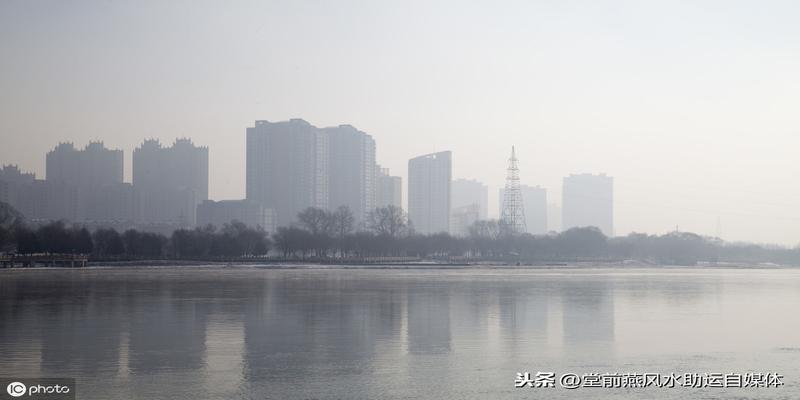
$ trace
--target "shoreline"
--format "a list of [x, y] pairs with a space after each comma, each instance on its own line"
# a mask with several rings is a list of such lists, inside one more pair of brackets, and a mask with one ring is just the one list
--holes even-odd
[[135, 269], [171, 269], [175, 268], [230, 269], [317, 270], [484, 270], [566, 270], [611, 269], [630, 270], [639, 269], [656, 270], [671, 269], [690, 270], [713, 269], [739, 269], [762, 270], [795, 269], [800, 267], [795, 265], [784, 265], [761, 263], [757, 264], [747, 263], [702, 263], [694, 265], [671, 265], [642, 262], [594, 262], [590, 261], [555, 263], [529, 263], [520, 265], [498, 262], [446, 263], [429, 261], [402, 263], [327, 263], [316, 261], [242, 262], [183, 260], [138, 260], [134, 261], [91, 262], [85, 267], [54, 267], [42, 266], [32, 267], [0, 268], [0, 270], [60, 270]]

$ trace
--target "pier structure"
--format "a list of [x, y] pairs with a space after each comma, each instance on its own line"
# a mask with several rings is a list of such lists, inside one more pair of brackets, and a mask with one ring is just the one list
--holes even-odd
[[37, 254], [35, 255], [0, 255], [0, 267], [5, 268], [14, 268], [21, 267], [25, 268], [41, 266], [46, 267], [58, 267], [73, 268], [86, 267], [88, 263], [88, 255], [58, 254]]

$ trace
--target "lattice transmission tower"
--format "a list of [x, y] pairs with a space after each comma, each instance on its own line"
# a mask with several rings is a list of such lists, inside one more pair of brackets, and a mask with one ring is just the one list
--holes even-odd
[[504, 233], [511, 234], [521, 234], [526, 232], [526, 225], [523, 199], [520, 185], [518, 161], [515, 155], [515, 149], [512, 145], [511, 157], [509, 163], [503, 199], [503, 205], [501, 217], [501, 222]]

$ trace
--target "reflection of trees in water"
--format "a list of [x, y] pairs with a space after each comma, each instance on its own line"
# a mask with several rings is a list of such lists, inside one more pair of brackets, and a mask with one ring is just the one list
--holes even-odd
[[598, 350], [603, 346], [612, 344], [614, 337], [614, 312], [613, 283], [601, 278], [591, 278], [587, 279], [568, 279], [559, 284], [559, 289], [562, 301], [562, 318], [564, 345], [568, 348], [586, 345]]
[[696, 273], [689, 276], [682, 273], [673, 274], [669, 273], [655, 273], [653, 274], [644, 274], [633, 276], [627, 279], [618, 279], [615, 285], [617, 292], [637, 302], [654, 300], [663, 301], [674, 304], [684, 304], [697, 303], [705, 297], [718, 295], [722, 290], [724, 285], [723, 278], [717, 275], [705, 275]]
[[[2, 281], [2, 300], [0, 304], [0, 318], [3, 322], [0, 326], [0, 358], [7, 359], [11, 357], [10, 352], [20, 350], [22, 343], [40, 343], [41, 374], [60, 377], [66, 370], [76, 370], [91, 374], [97, 374], [116, 371], [119, 360], [119, 349], [124, 322], [124, 315], [116, 304], [105, 298], [115, 289], [107, 287], [102, 281], [48, 271], [35, 271], [19, 276], [4, 277]], [[58, 275], [58, 280], [47, 275]]]
[[[447, 359], [467, 358], [486, 349], [490, 319], [503, 352], [531, 353], [548, 332], [548, 306], [560, 299], [565, 354], [577, 358], [587, 351], [612, 353], [615, 336], [615, 294], [657, 296], [681, 301], [709, 293], [708, 285], [722, 285], [710, 276], [695, 280], [656, 274], [649, 276], [570, 275], [484, 276], [455, 277], [448, 272], [418, 275], [381, 271], [159, 271], [34, 271], [0, 280], [0, 362], [17, 354], [8, 344], [41, 343], [41, 360], [48, 375], [70, 371], [89, 376], [115, 374], [127, 335], [127, 366], [137, 376], [163, 372], [201, 372], [207, 363], [206, 332], [209, 316], [218, 314], [243, 323], [243, 380], [281, 386], [320, 373], [332, 380], [348, 376], [367, 381], [379, 370], [385, 372], [396, 364], [415, 366], [414, 357], [426, 358], [428, 364], [447, 369]], [[408, 370], [415, 377], [427, 374], [422, 370]], [[456, 349], [465, 344], [474, 348]]]
[[546, 288], [534, 282], [510, 282], [506, 288], [497, 291], [501, 316], [501, 326], [506, 336], [516, 345], [525, 340], [546, 335], [547, 325], [548, 301]]
[[202, 367], [205, 355], [205, 338], [208, 309], [202, 302], [173, 300], [190, 298], [194, 289], [166, 284], [159, 284], [159, 296], [146, 299], [135, 308], [140, 311], [133, 314], [130, 320], [129, 339], [129, 368], [135, 373], [148, 373], [161, 370], [174, 369], [198, 369]]
[[380, 342], [397, 336], [400, 332], [401, 310], [400, 292], [392, 285], [380, 280], [352, 279], [339, 279], [331, 274], [295, 279], [272, 279], [263, 281], [263, 287], [249, 299], [244, 309], [245, 349], [245, 375], [247, 380], [281, 379], [303, 376], [311, 367], [324, 370], [326, 375], [355, 374], [365, 373], [370, 366], [368, 361], [374, 358], [376, 352], [381, 351]]
[[[2, 300], [0, 304], [0, 344], [41, 343], [42, 374], [64, 375], [65, 371], [73, 371], [77, 375], [115, 374], [118, 370], [123, 336], [128, 335], [128, 368], [136, 374], [146, 374], [163, 370], [195, 370], [203, 367], [205, 360], [206, 322], [211, 312], [240, 314], [242, 301], [253, 281], [246, 279], [226, 279], [222, 286], [218, 276], [201, 272], [142, 271], [130, 272], [105, 270], [93, 271], [43, 271], [26, 271], [24, 275], [2, 280]], [[0, 349], [0, 357], [5, 358], [14, 347], [2, 345]]]
[[435, 290], [427, 289], [409, 291], [407, 301], [407, 325], [408, 351], [413, 354], [435, 354], [451, 352], [450, 310], [450, 297], [446, 290]]

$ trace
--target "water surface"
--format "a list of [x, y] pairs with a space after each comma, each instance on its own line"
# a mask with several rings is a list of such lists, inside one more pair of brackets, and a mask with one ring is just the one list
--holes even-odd
[[[800, 398], [800, 270], [784, 269], [496, 269], [434, 270], [208, 268], [119, 268], [0, 270], [0, 376], [77, 378], [79, 399], [373, 399], [686, 398], [777, 399]], [[515, 389], [517, 371], [568, 373], [719, 373], [774, 372], [784, 375], [784, 387], [737, 389], [655, 388], [637, 389], [561, 388]]]

